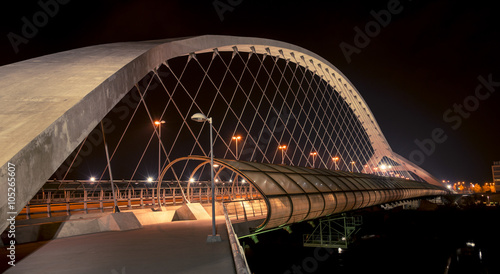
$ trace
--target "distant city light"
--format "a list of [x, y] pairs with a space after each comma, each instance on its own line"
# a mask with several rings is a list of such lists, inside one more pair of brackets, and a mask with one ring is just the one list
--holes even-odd
[[466, 246], [471, 247], [475, 247], [475, 243], [473, 242], [468, 242], [467, 241]]
[[92, 182], [96, 181], [95, 180], [95, 177], [91, 177], [90, 180]]
[[195, 182], [194, 178], [190, 178], [189, 181], [190, 182], [192, 183]]
[[153, 178], [152, 177], [148, 177], [147, 180], [148, 182], [152, 182], [153, 180]]

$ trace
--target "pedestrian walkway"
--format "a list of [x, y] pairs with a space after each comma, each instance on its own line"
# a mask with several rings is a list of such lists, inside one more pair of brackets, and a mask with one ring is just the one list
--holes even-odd
[[[106, 232], [20, 245], [16, 246], [16, 254], [24, 259], [16, 262], [16, 266], [10, 268], [4, 273], [103, 273], [120, 274], [143, 273], [235, 273], [231, 250], [229, 243], [224, 217], [217, 217], [217, 233], [221, 235], [222, 243], [206, 243], [207, 235], [211, 234], [211, 220], [181, 221], [145, 226], [136, 230], [117, 232]], [[5, 264], [0, 269], [5, 269]]]

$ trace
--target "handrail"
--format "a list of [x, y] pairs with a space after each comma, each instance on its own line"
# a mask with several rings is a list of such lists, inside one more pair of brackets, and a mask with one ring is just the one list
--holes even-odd
[[238, 240], [236, 233], [235, 233], [227, 212], [227, 210], [225, 206], [223, 202], [223, 207], [226, 224], [231, 247], [232, 251], [235, 268], [237, 274], [249, 274], [251, 273], [245, 256], [244, 251]]

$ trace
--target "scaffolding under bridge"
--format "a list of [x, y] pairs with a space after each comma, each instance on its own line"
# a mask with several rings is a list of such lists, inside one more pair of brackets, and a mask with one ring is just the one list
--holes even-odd
[[346, 216], [343, 214], [342, 216], [325, 219], [321, 219], [318, 226], [315, 229], [312, 234], [303, 234], [303, 245], [306, 247], [314, 247], [337, 248], [347, 248], [352, 241], [352, 237], [359, 229], [362, 224], [362, 216]]

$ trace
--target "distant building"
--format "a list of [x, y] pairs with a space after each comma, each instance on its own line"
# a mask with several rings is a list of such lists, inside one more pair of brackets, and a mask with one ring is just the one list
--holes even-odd
[[500, 190], [500, 161], [495, 161], [492, 166], [492, 170], [493, 184], [495, 185], [495, 189], [498, 190]]

